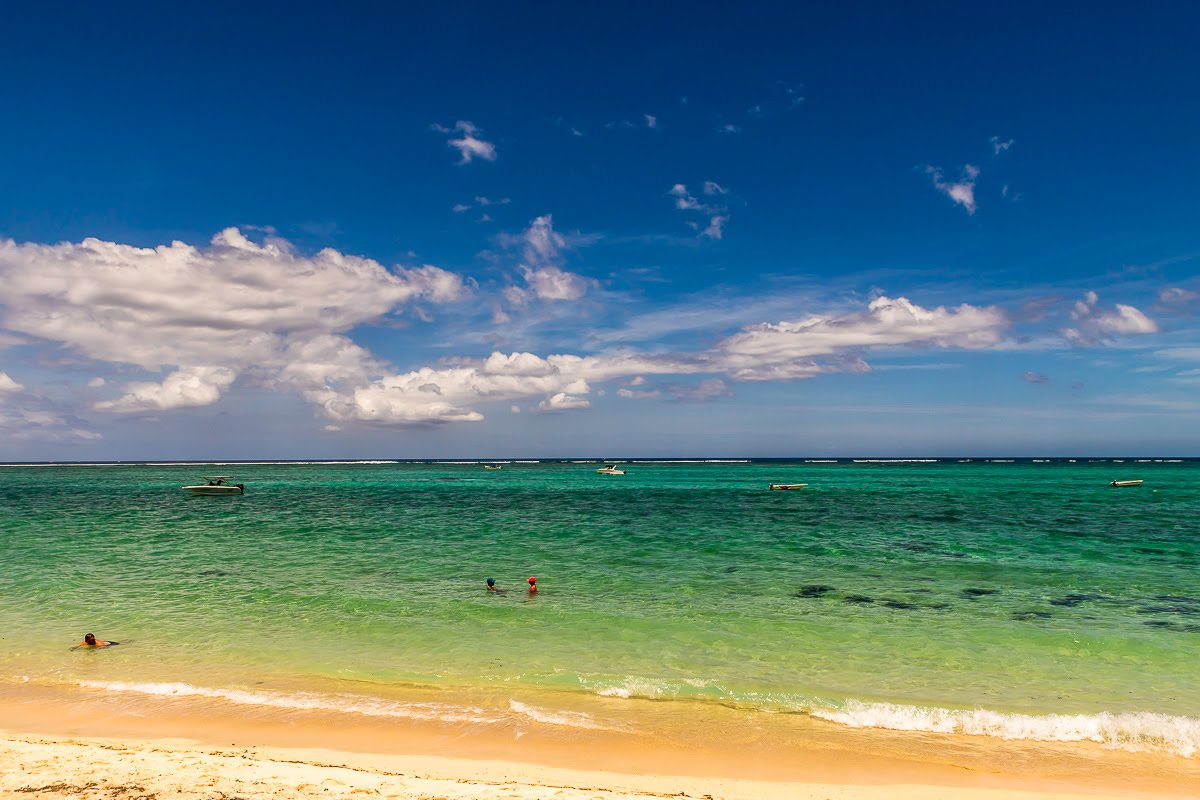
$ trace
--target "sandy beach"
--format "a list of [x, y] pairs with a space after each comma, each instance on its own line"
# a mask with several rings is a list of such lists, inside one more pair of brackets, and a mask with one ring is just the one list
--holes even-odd
[[51, 690], [27, 684], [0, 691], [6, 722], [0, 733], [0, 796], [138, 800], [383, 796], [400, 800], [507, 798], [514, 800], [678, 797], [772, 800], [799, 798], [950, 800], [1198, 797], [1200, 784], [1194, 759], [1121, 751], [1087, 743], [998, 742], [989, 738], [871, 731], [858, 733], [819, 721], [788, 734], [780, 726], [754, 746], [736, 726], [734, 716], [693, 717], [697, 728], [728, 729], [728, 748], [659, 731], [651, 735], [539, 730], [479, 733], [463, 725], [380, 721], [359, 716], [286, 712], [258, 716], [220, 702], [205, 701], [159, 706], [94, 692]]
[[836, 798], [840, 800], [881, 800], [885, 798], [933, 800], [1058, 800], [1168, 796], [1142, 792], [1080, 793], [1051, 789], [975, 788], [959, 785], [871, 783], [847, 784], [755, 781], [664, 775], [636, 775], [533, 766], [511, 762], [408, 756], [386, 756], [311, 749], [258, 748], [216, 748], [188, 741], [52, 738], [6, 734], [0, 741], [0, 795], [13, 797], [118, 798], [125, 800], [158, 800], [204, 798], [255, 800], [298, 797], [347, 798], [378, 796], [403, 800], [463, 800], [482, 798], [588, 800], [678, 797], [766, 800]]

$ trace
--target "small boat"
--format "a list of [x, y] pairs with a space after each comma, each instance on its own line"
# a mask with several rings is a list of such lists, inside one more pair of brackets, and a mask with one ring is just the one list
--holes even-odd
[[244, 484], [232, 484], [227, 482], [232, 480], [231, 476], [204, 476], [205, 484], [180, 487], [184, 490], [188, 491], [194, 496], [244, 495]]
[[483, 468], [486, 470], [502, 470], [503, 466], [499, 464], [485, 464]]
[[596, 470], [597, 473], [611, 475], [625, 475], [626, 471], [621, 469], [617, 469], [616, 465], [612, 464], [606, 464], [605, 466]]
[[807, 487], [808, 483], [797, 483], [791, 484], [775, 483], [771, 483], [768, 488], [771, 490], [798, 490]]
[[1143, 480], [1138, 480], [1115, 480], [1110, 483], [1110, 486], [1115, 487], [1135, 487], [1143, 485]]

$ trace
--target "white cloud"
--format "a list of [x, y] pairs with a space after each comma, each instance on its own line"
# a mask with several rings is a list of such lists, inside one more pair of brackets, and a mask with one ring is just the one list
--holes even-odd
[[975, 166], [968, 163], [962, 170], [960, 178], [957, 182], [949, 182], [944, 179], [944, 175], [939, 167], [927, 166], [926, 173], [932, 176], [933, 185], [939, 191], [951, 198], [955, 203], [963, 206], [971, 216], [977, 209], [974, 192], [975, 181], [981, 171]]
[[706, 207], [697, 200], [687, 189], [686, 185], [677, 182], [670, 190], [669, 194], [675, 197], [675, 207], [680, 210], [705, 210]]
[[654, 129], [657, 127], [657, 119], [654, 115], [645, 114], [643, 117], [647, 128]]
[[989, 141], [993, 148], [995, 155], [999, 155], [1002, 152], [1009, 150], [1015, 142], [1012, 138], [1002, 142], [998, 136], [991, 136]]
[[741, 132], [742, 128], [739, 126], [731, 123], [727, 123], [716, 127], [716, 132], [720, 134], [733, 134]]
[[[376, 380], [348, 391], [332, 390], [308, 394], [334, 420], [356, 420], [386, 424], [430, 423], [481, 420], [484, 416], [472, 406], [485, 402], [544, 396], [540, 410], [583, 408], [592, 384], [623, 378], [632, 386], [644, 385], [646, 375], [674, 375], [723, 374], [738, 380], [798, 380], [828, 373], [864, 372], [871, 369], [856, 352], [869, 348], [925, 346], [978, 349], [997, 345], [1009, 323], [1004, 313], [995, 307], [922, 308], [903, 298], [880, 298], [873, 301], [865, 312], [836, 315], [812, 315], [795, 322], [751, 326], [719, 343], [714, 350], [700, 353], [648, 354], [628, 351], [589, 356], [558, 354], [542, 357], [532, 353], [493, 353], [485, 359], [462, 360], [455, 366], [436, 369], [428, 367]], [[695, 386], [673, 385], [674, 389], [647, 390], [617, 389], [618, 397], [645, 398], [650, 390], [681, 399], [702, 399], [728, 393], [728, 387], [720, 378], [708, 378]]]
[[331, 424], [323, 426], [323, 430], [330, 432], [336, 432], [342, 430], [341, 426]]
[[1112, 309], [1099, 306], [1097, 294], [1093, 291], [1088, 291], [1081, 300], [1076, 302], [1071, 312], [1071, 318], [1076, 322], [1075, 326], [1063, 329], [1062, 333], [1068, 341], [1081, 345], [1091, 345], [1098, 344], [1122, 334], [1130, 335], [1154, 333], [1159, 330], [1158, 325], [1137, 308], [1129, 305], [1117, 304]]
[[1180, 312], [1187, 312], [1200, 303], [1200, 291], [1178, 287], [1168, 287], [1159, 291], [1158, 300], [1171, 311]]
[[298, 256], [287, 242], [273, 238], [261, 245], [250, 242], [234, 227], [215, 235], [209, 248], [199, 248], [179, 242], [150, 249], [91, 239], [55, 245], [22, 244], [0, 240], [0, 319], [4, 327], [43, 339], [63, 343], [85, 356], [104, 361], [134, 364], [153, 371], [171, 365], [245, 364], [271, 362], [283, 340], [342, 330], [381, 318], [400, 305], [417, 298], [439, 303], [457, 300], [465, 291], [460, 277], [432, 266], [390, 271], [375, 261], [325, 249], [312, 256]]
[[234, 380], [237, 374], [231, 368], [204, 366], [182, 368], [168, 375], [161, 383], [147, 382], [132, 382], [126, 385], [123, 396], [115, 400], [98, 402], [93, 406], [96, 410], [128, 413], [166, 410], [210, 405], [218, 400], [221, 394]]
[[470, 210], [471, 206], [463, 203], [458, 203], [451, 208], [452, 212], [457, 213], [463, 213]]
[[[554, 230], [552, 214], [545, 214], [534, 219], [527, 230], [519, 237], [509, 237], [503, 241], [510, 244], [519, 242], [522, 249], [522, 260], [520, 270], [529, 289], [512, 286], [506, 288], [503, 293], [504, 299], [516, 306], [526, 305], [533, 298], [550, 301], [568, 301], [580, 299], [595, 284], [594, 280], [562, 269], [563, 253], [573, 247], [573, 243], [560, 233]], [[575, 236], [575, 242], [591, 241], [589, 237]]]
[[544, 300], [566, 301], [577, 300], [585, 294], [591, 282], [579, 275], [552, 266], [539, 269], [525, 269], [524, 276], [535, 296]]
[[[672, 186], [668, 193], [675, 198], [675, 208], [681, 211], [697, 211], [709, 215], [708, 225], [701, 230], [701, 224], [690, 219], [687, 224], [700, 232], [698, 236], [718, 240], [723, 238], [724, 225], [730, 220], [723, 205], [700, 202], [695, 196], [690, 193], [685, 184], [677, 183]], [[728, 190], [716, 182], [706, 180], [703, 184], [703, 194], [710, 197], [727, 194]]]
[[717, 240], [723, 239], [723, 227], [730, 217], [721, 215], [715, 215], [710, 218], [709, 225], [699, 235]]
[[653, 399], [661, 397], [661, 392], [657, 390], [632, 390], [625, 388], [620, 388], [616, 393], [618, 397], [629, 399]]
[[496, 158], [496, 150], [494, 144], [479, 138], [481, 130], [471, 122], [459, 120], [453, 127], [449, 128], [439, 125], [432, 126], [435, 130], [445, 133], [461, 133], [460, 137], [448, 140], [448, 146], [457, 149], [460, 154], [459, 165], [465, 165], [477, 158], [493, 162]]
[[517, 405], [512, 405], [510, 408], [510, 412], [513, 414], [521, 414], [521, 408]]
[[65, 346], [83, 356], [99, 361], [132, 364], [149, 371], [178, 368], [161, 383], [134, 382], [119, 399], [103, 401], [97, 408], [118, 411], [179, 407], [215, 401], [238, 373], [266, 386], [305, 391], [345, 382], [366, 383], [369, 371], [381, 369], [367, 352], [341, 334], [355, 326], [380, 320], [410, 301], [452, 302], [466, 293], [461, 277], [432, 266], [389, 270], [373, 260], [326, 249], [310, 256], [297, 254], [288, 242], [272, 237], [262, 244], [253, 243], [234, 227], [215, 235], [209, 248], [178, 243], [145, 249], [93, 239], [54, 245], [21, 244], [0, 240], [0, 326]]
[[98, 388], [102, 387], [106, 385], [106, 380], [102, 377], [97, 377], [90, 379], [87, 383], [88, 388]]
[[1033, 384], [1046, 384], [1049, 380], [1044, 374], [1034, 371], [1027, 371], [1021, 375], [1023, 381]]
[[25, 387], [14, 380], [5, 372], [0, 372], [0, 394], [14, 393], [23, 391]]
[[895, 298], [879, 297], [869, 303], [867, 311], [836, 316], [812, 315], [797, 321], [755, 325], [727, 339], [719, 345], [734, 364], [743, 361], [752, 366], [829, 355], [848, 349], [888, 346], [934, 346], [946, 348], [980, 349], [994, 346], [1000, 342], [1009, 323], [1007, 315], [997, 307], [978, 307], [964, 304], [955, 309], [940, 307], [927, 310], [903, 297]]
[[591, 403], [587, 399], [570, 395], [564, 392], [559, 392], [547, 398], [537, 405], [537, 410], [543, 412], [554, 412], [567, 410], [586, 409], [591, 407]]

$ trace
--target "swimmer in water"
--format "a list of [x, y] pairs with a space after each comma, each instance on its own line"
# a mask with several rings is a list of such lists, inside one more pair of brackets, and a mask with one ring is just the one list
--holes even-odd
[[119, 644], [120, 642], [97, 640], [93, 633], [87, 633], [84, 638], [84, 640], [75, 647], [106, 647]]
[[497, 587], [496, 582], [494, 578], [486, 578], [486, 587], [488, 592], [497, 593], [504, 593], [507, 591]]
[[535, 576], [532, 576], [527, 579], [528, 587], [528, 593], [532, 595], [538, 593], [538, 588], [536, 584], [536, 580], [537, 580]]

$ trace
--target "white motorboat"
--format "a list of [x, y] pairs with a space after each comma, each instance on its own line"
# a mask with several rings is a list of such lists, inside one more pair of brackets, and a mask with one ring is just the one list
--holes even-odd
[[783, 484], [771, 483], [768, 488], [771, 490], [796, 490], [804, 488], [808, 486], [808, 483]]
[[503, 466], [499, 464], [485, 464], [483, 468], [486, 470], [502, 470]]
[[610, 475], [625, 475], [627, 471], [618, 468], [613, 464], [606, 464], [605, 466], [596, 470], [596, 473]]
[[180, 487], [184, 490], [188, 491], [194, 496], [213, 496], [236, 495], [244, 494], [244, 484], [232, 484], [227, 482], [232, 480], [232, 476], [204, 476], [205, 484]]
[[1115, 487], [1135, 487], [1143, 485], [1143, 480], [1138, 480], [1115, 480], [1110, 483], [1110, 486]]

